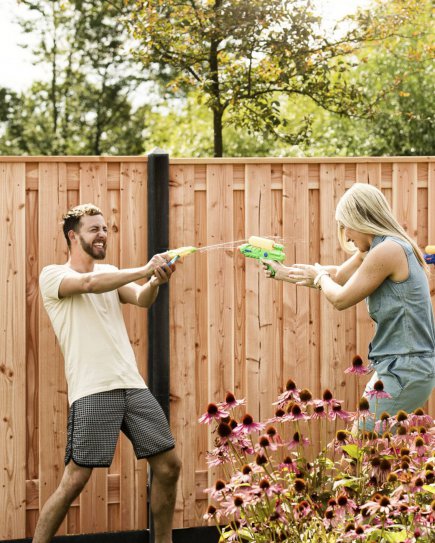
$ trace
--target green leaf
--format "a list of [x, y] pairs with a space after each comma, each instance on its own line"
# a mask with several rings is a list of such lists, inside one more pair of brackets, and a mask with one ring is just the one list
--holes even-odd
[[401, 543], [405, 542], [408, 538], [408, 534], [406, 530], [402, 530], [399, 532], [394, 532], [378, 529], [371, 532], [369, 541], [375, 542], [384, 541], [387, 543]]
[[348, 454], [348, 455], [357, 460], [361, 459], [363, 452], [357, 445], [353, 444], [349, 444], [342, 447], [342, 450]]
[[346, 479], [341, 479], [334, 482], [333, 489], [335, 490], [339, 487], [341, 487], [358, 488], [358, 484], [359, 478], [344, 478]]
[[423, 487], [422, 488], [426, 491], [435, 494], [435, 484], [431, 484], [433, 485], [423, 485]]

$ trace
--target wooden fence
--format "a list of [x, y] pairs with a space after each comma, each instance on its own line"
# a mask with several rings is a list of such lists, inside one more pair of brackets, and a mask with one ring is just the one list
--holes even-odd
[[[145, 157], [92, 158], [78, 157], [39, 158], [5, 157], [0, 158], [0, 215], [3, 226], [0, 231], [0, 294], [2, 309], [0, 316], [0, 541], [32, 535], [40, 508], [56, 487], [62, 474], [66, 432], [67, 400], [62, 357], [38, 294], [38, 276], [43, 265], [65, 262], [67, 253], [59, 222], [64, 211], [73, 204], [91, 201], [104, 209], [110, 235], [107, 261], [122, 267], [134, 267], [147, 261], [147, 165]], [[210, 482], [205, 455], [211, 444], [211, 435], [196, 421], [210, 401], [222, 400], [227, 389], [247, 399], [247, 409], [256, 420], [273, 414], [272, 403], [289, 377], [317, 395], [327, 386], [352, 409], [356, 401], [355, 381], [343, 373], [355, 352], [365, 355], [372, 329], [363, 303], [342, 313], [334, 310], [317, 291], [266, 280], [255, 262], [231, 250], [217, 250], [186, 257], [171, 281], [170, 326], [171, 368], [171, 421], [183, 467], [176, 508], [175, 527], [201, 526], [206, 499], [202, 491]], [[344, 258], [336, 238], [334, 207], [341, 195], [355, 181], [374, 183], [383, 190], [402, 224], [421, 246], [435, 242], [435, 162], [433, 158], [283, 159], [172, 159], [170, 170], [170, 247], [189, 245], [202, 246], [243, 239], [251, 235], [273, 235], [283, 237], [288, 262], [339, 262]], [[87, 487], [71, 509], [59, 533], [68, 534], [146, 528], [146, 462], [136, 462], [128, 441], [122, 436], [111, 468], [95, 470]], [[134, 308], [124, 308], [128, 329], [141, 371], [146, 378], [147, 354], [147, 312]], [[432, 271], [431, 292], [435, 302], [435, 275]], [[435, 415], [434, 397], [428, 408]]]

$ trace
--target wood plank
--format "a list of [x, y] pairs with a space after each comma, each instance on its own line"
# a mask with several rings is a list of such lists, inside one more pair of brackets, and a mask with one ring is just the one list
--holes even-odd
[[[120, 190], [108, 190], [107, 195], [107, 203], [106, 218], [108, 230], [107, 247], [106, 260], [112, 264], [118, 267], [120, 266], [120, 232], [121, 228], [120, 223], [121, 217]], [[108, 517], [109, 521], [108, 530], [113, 531], [121, 531], [121, 518], [119, 498], [119, 485], [118, 488], [118, 500], [114, 502], [111, 498], [111, 480], [114, 476], [118, 478], [118, 486], [121, 470], [121, 441], [127, 438], [121, 434], [121, 439], [118, 440], [113, 460], [108, 472]]]
[[[40, 450], [39, 461], [39, 471], [40, 491], [39, 502], [41, 508], [57, 487], [63, 474], [66, 437], [67, 403], [67, 387], [64, 374], [64, 361], [48, 316], [40, 298], [39, 311], [39, 443]], [[49, 264], [61, 264], [67, 261], [67, 246], [60, 224], [63, 215], [67, 207], [67, 197], [66, 172], [64, 164], [48, 163], [39, 163], [39, 194], [38, 198], [39, 216], [45, 219], [38, 221], [39, 253], [39, 264], [41, 269]], [[67, 529], [65, 520], [57, 533], [65, 534]]]
[[0, 424], [1, 459], [0, 482], [0, 495], [2, 506], [0, 512], [0, 538], [5, 540], [22, 537], [26, 535], [25, 482], [26, 444], [26, 416], [24, 399], [26, 395], [26, 296], [25, 287], [26, 283], [25, 176], [25, 164], [10, 164], [2, 163], [0, 167], [0, 207], [3, 226], [0, 230], [0, 248], [2, 256], [2, 264], [0, 268], [0, 298], [2, 302], [2, 310], [0, 314], [0, 404], [1, 419]]
[[[232, 277], [233, 273], [233, 250], [217, 250], [207, 252], [208, 268], [208, 312], [209, 326], [208, 347], [209, 357], [210, 401], [222, 401], [227, 390], [233, 390], [234, 385], [232, 364], [233, 360], [233, 310], [234, 290]], [[227, 165], [221, 168], [214, 166], [207, 167], [207, 245], [214, 245], [234, 240], [232, 220], [233, 216], [232, 167]]]
[[[235, 305], [234, 318], [234, 389], [233, 392], [238, 400], [246, 397], [247, 393], [246, 354], [245, 336], [246, 330], [246, 299], [245, 295], [246, 259], [237, 249], [233, 251], [234, 267], [234, 301]], [[245, 240], [245, 216], [244, 191], [234, 191], [233, 214], [234, 236], [236, 240]]]
[[[273, 413], [272, 402], [276, 400], [281, 378], [280, 363], [273, 360], [274, 346], [274, 333], [273, 329], [274, 317], [272, 291], [272, 281], [266, 278], [259, 262], [254, 259], [246, 259], [246, 312], [247, 316], [246, 331], [246, 349], [248, 380], [248, 410], [255, 420], [261, 419], [269, 416]], [[266, 237], [272, 235], [272, 223], [271, 219], [272, 205], [271, 182], [271, 164], [252, 165], [248, 164], [246, 170], [245, 211], [246, 225], [245, 229], [246, 237], [253, 235]]]
[[417, 236], [417, 169], [416, 164], [401, 163], [397, 163], [393, 165], [393, 175], [392, 184], [393, 197], [392, 206], [393, 212], [401, 225], [414, 240]]
[[38, 479], [39, 452], [38, 443], [39, 436], [38, 423], [39, 400], [38, 387], [39, 364], [38, 359], [38, 319], [39, 285], [38, 281], [39, 271], [38, 248], [38, 190], [26, 190], [26, 254], [27, 258], [26, 267], [26, 364], [27, 372], [26, 391], [27, 454], [26, 479]]
[[[195, 391], [195, 405], [196, 409], [195, 422], [205, 410], [210, 399], [208, 380], [208, 327], [207, 316], [208, 300], [207, 277], [207, 255], [203, 253], [195, 256], [195, 345], [195, 372], [196, 376]], [[205, 192], [195, 191], [194, 195], [195, 215], [194, 219], [195, 225], [195, 246], [202, 247], [207, 244], [207, 209]], [[197, 424], [196, 435], [196, 465], [198, 470], [207, 470], [206, 453], [209, 449], [208, 444], [208, 428], [204, 425]], [[202, 525], [202, 516], [205, 512], [203, 503], [196, 502], [195, 507], [196, 516], [198, 525]], [[204, 488], [208, 487], [207, 483]]]
[[[234, 389], [233, 363], [234, 359], [234, 332], [233, 328], [234, 294], [233, 261], [233, 251], [217, 249], [207, 253], [208, 325], [208, 361], [209, 401], [215, 402], [224, 400], [226, 391]], [[214, 245], [234, 240], [232, 218], [233, 220], [233, 167], [229, 165], [220, 166], [212, 165], [207, 168], [207, 245]], [[218, 470], [212, 468], [209, 472], [210, 484], [222, 473]], [[213, 440], [210, 433], [208, 451], [213, 448]]]
[[[80, 530], [84, 533], [94, 533], [107, 530], [108, 520], [108, 512], [107, 467], [94, 470], [88, 483], [80, 496]], [[100, 163], [84, 162], [80, 164], [80, 203], [92, 203], [97, 206], [102, 210], [103, 214], [107, 214], [107, 163]]]
[[[360, 355], [366, 364], [368, 360], [368, 346], [374, 334], [374, 324], [369, 315], [366, 302], [362, 301], [356, 305], [356, 349], [354, 354]], [[357, 182], [364, 183], [368, 183], [381, 189], [382, 169], [381, 164], [375, 163], [369, 163], [367, 164], [357, 164]], [[370, 376], [363, 378], [361, 377], [356, 379], [351, 375], [346, 376], [346, 383], [355, 387], [355, 393], [356, 401], [358, 401], [367, 381], [369, 380]], [[349, 406], [353, 411], [356, 407], [356, 405]]]
[[[120, 268], [137, 267], [147, 262], [147, 170], [145, 164], [137, 164], [121, 163], [120, 192], [121, 196], [120, 205], [122, 221], [120, 225], [121, 238], [120, 242]], [[121, 530], [141, 529], [147, 526], [146, 507], [147, 462], [135, 460], [131, 444], [123, 434], [120, 441], [121, 475]], [[133, 348], [140, 373], [146, 380], [148, 341], [147, 329], [148, 323], [146, 310], [127, 304], [123, 309], [126, 324], [131, 344]]]
[[[346, 406], [351, 405], [352, 398], [343, 387], [344, 383], [342, 373], [343, 369], [347, 367], [350, 356], [346, 348], [345, 336], [346, 324], [346, 312], [337, 312], [321, 293], [320, 309], [321, 335], [321, 386], [322, 390], [327, 388], [331, 390], [335, 398], [345, 400]], [[337, 236], [337, 228], [335, 218], [335, 209], [339, 199], [344, 193], [344, 165], [321, 165], [320, 190], [320, 201], [321, 205], [320, 214], [321, 234], [320, 255], [322, 264], [339, 264], [344, 261], [346, 257], [340, 248]], [[333, 430], [328, 429], [328, 442], [333, 436]]]
[[[171, 281], [170, 286], [170, 341], [171, 363], [171, 411], [179, 415], [172, 421], [172, 425], [183, 467], [178, 489], [176, 507], [176, 517], [177, 527], [194, 527], [197, 521], [195, 506], [195, 483], [196, 455], [192, 453], [191, 444], [195, 443], [197, 420], [195, 400], [196, 377], [195, 370], [195, 336], [196, 324], [195, 313], [192, 309], [195, 305], [195, 263], [196, 255], [184, 257]], [[171, 169], [171, 183], [169, 215], [170, 219], [170, 247], [190, 246], [195, 243], [194, 212], [194, 166], [176, 166]]]
[[[284, 283], [284, 337], [283, 341], [284, 355], [284, 384], [290, 378], [294, 380], [299, 387], [304, 388], [316, 381], [317, 367], [310, 364], [310, 321], [309, 317], [310, 301], [310, 289], [303, 287], [297, 287], [289, 283]], [[296, 263], [311, 263], [309, 254], [310, 224], [308, 180], [308, 165], [285, 165], [283, 181], [284, 232], [286, 259], [287, 266]], [[315, 228], [319, 228], [318, 223]]]
[[[171, 158], [171, 164], [231, 164], [244, 163], [248, 164], [275, 163], [321, 163], [325, 164], [337, 163], [383, 162], [385, 163], [400, 162], [435, 162], [435, 156], [395, 156], [383, 157], [360, 156], [356, 157], [252, 157], [194, 158]], [[147, 163], [147, 155], [133, 156], [129, 155], [111, 156], [103, 155], [83, 157], [79, 155], [59, 156], [36, 156], [4, 156], [0, 157], [0, 162], [22, 162], [27, 163], [44, 161], [49, 163], [63, 162], [61, 163], [80, 162], [85, 158], [88, 163], [137, 162]]]

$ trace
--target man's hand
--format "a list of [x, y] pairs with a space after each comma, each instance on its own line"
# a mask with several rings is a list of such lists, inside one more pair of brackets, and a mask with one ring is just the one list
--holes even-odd
[[172, 274], [176, 268], [175, 263], [169, 265], [168, 262], [170, 261], [165, 261], [162, 265], [154, 269], [154, 273], [149, 281], [152, 286], [159, 286], [168, 282]]
[[[168, 267], [168, 263], [171, 259], [170, 255], [166, 252], [154, 255], [145, 266], [145, 273], [147, 278], [149, 279], [153, 276], [157, 277], [162, 281], [158, 284], [162, 284], [168, 281], [172, 271], [176, 268], [172, 265]], [[170, 270], [169, 276], [166, 272], [167, 279], [165, 280], [158, 271], [163, 269]]]

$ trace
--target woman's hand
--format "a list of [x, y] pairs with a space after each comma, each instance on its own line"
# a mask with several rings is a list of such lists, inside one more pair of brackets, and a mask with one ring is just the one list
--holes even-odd
[[297, 285], [311, 287], [309, 288], [314, 288], [314, 280], [320, 271], [315, 267], [320, 265], [297, 264], [293, 264], [288, 270], [288, 276], [291, 282], [293, 282]]
[[[261, 259], [261, 264], [263, 268], [265, 276], [269, 278], [277, 279], [283, 281], [287, 276], [287, 272], [288, 268], [279, 262], [275, 262], [274, 260], [269, 260]], [[274, 276], [270, 268], [275, 272]]]
[[315, 284], [315, 279], [319, 276], [326, 275], [330, 275], [328, 269], [317, 263], [313, 265], [303, 264], [295, 264], [288, 269], [288, 275], [291, 281], [296, 283], [296, 285], [305, 286], [312, 288], [320, 288], [319, 284]]
[[[284, 280], [289, 281], [288, 276], [288, 272], [289, 268], [278, 262], [264, 259], [262, 259], [261, 262], [264, 271], [267, 278], [273, 278], [279, 280]], [[274, 270], [275, 274], [273, 275], [270, 267]]]

